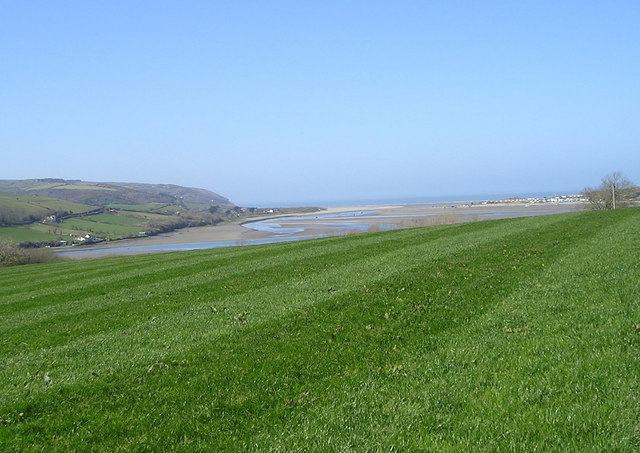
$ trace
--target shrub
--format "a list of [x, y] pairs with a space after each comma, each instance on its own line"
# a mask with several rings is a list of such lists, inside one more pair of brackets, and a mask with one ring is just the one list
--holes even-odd
[[51, 250], [46, 248], [30, 249], [20, 247], [18, 244], [6, 239], [0, 238], [0, 267], [37, 263], [49, 262], [61, 260], [57, 255], [55, 255]]

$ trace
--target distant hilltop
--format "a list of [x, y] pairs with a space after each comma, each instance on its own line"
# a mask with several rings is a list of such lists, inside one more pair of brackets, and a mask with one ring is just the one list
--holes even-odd
[[126, 238], [154, 235], [182, 228], [218, 224], [222, 222], [238, 222], [244, 216], [252, 215], [249, 209], [236, 206], [226, 198], [205, 189], [191, 188], [168, 184], [157, 184], [93, 182], [47, 178], [22, 180], [0, 180], [0, 240], [5, 239], [18, 243], [23, 247], [54, 247], [72, 245], [83, 245]]
[[133, 204], [160, 203], [181, 205], [196, 204], [215, 206], [230, 208], [235, 206], [231, 201], [220, 195], [205, 189], [184, 187], [170, 184], [156, 184], [105, 182], [93, 182], [52, 178], [42, 179], [6, 180], [0, 180], [0, 191], [21, 195], [32, 195], [53, 198], [96, 206], [105, 206], [113, 204]]

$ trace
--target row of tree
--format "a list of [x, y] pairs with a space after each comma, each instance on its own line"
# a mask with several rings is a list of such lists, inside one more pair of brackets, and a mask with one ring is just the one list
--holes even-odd
[[16, 225], [30, 223], [38, 221], [42, 218], [40, 215], [29, 212], [25, 209], [4, 206], [0, 206], [0, 226]]
[[594, 210], [595, 209], [601, 210], [608, 209], [615, 209], [629, 206], [635, 200], [640, 196], [640, 188], [628, 179], [620, 172], [616, 171], [603, 177], [600, 185], [594, 188], [590, 187], [584, 189], [583, 194]]

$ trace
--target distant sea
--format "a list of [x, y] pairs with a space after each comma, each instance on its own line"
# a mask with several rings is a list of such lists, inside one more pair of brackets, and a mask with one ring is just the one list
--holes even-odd
[[570, 191], [558, 191], [554, 192], [507, 193], [499, 194], [471, 195], [441, 196], [405, 197], [397, 198], [382, 198], [360, 199], [334, 200], [318, 200], [284, 201], [264, 202], [254, 205], [249, 204], [246, 206], [253, 206], [262, 208], [275, 207], [334, 207], [357, 206], [400, 205], [425, 204], [444, 203], [467, 202], [476, 202], [492, 200], [497, 200], [514, 197], [530, 198], [531, 197], [547, 197], [561, 195], [570, 195], [574, 193]]

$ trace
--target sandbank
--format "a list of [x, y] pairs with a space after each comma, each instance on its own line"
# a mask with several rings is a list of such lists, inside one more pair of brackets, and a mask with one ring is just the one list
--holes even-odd
[[[91, 258], [115, 255], [126, 255], [144, 253], [157, 253], [161, 251], [129, 252], [117, 252], [109, 253], [108, 249], [121, 249], [125, 247], [154, 246], [226, 241], [237, 241], [241, 243], [246, 240], [282, 237], [273, 233], [253, 230], [242, 225], [259, 220], [278, 219], [278, 224], [288, 225], [287, 218], [303, 215], [307, 218], [303, 221], [293, 220], [289, 222], [299, 228], [313, 228], [313, 235], [335, 235], [348, 234], [354, 230], [325, 227], [321, 225], [327, 220], [320, 217], [328, 214], [353, 213], [367, 212], [367, 223], [375, 226], [371, 230], [376, 231], [376, 226], [385, 227], [392, 225], [398, 228], [414, 227], [482, 220], [553, 214], [572, 211], [580, 209], [582, 205], [578, 203], [543, 203], [539, 204], [511, 203], [492, 203], [488, 204], [470, 203], [433, 203], [429, 204], [329, 207], [315, 213], [304, 212], [299, 214], [264, 216], [248, 219], [242, 224], [226, 224], [213, 226], [191, 227], [148, 237], [112, 241], [89, 246], [78, 247], [82, 254], [68, 256], [72, 258]], [[340, 217], [340, 223], [361, 222], [357, 215]], [[294, 233], [289, 236], [304, 236], [310, 234], [306, 231]], [[62, 251], [74, 251], [71, 247], [65, 247]], [[97, 253], [88, 253], [91, 249]], [[315, 219], [315, 214], [321, 218]]]

